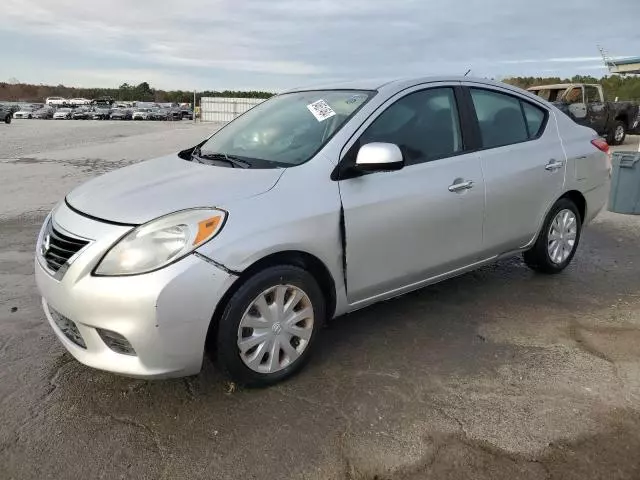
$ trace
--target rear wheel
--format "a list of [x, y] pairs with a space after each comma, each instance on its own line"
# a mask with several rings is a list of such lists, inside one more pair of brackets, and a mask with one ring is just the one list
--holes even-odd
[[524, 253], [524, 261], [532, 269], [543, 273], [552, 274], [559, 273], [570, 264], [576, 251], [580, 238], [582, 225], [580, 214], [575, 204], [567, 198], [561, 198], [552, 208], [548, 214], [536, 241], [532, 248]]
[[12, 119], [11, 115], [7, 115], [4, 120], [4, 121], [6, 124], [10, 124], [12, 120]]
[[626, 137], [626, 125], [623, 121], [617, 120], [607, 138], [609, 144], [614, 145], [619, 145], [623, 144]]
[[267, 268], [247, 280], [230, 299], [219, 322], [215, 345], [217, 362], [222, 370], [236, 382], [249, 386], [265, 386], [279, 382], [299, 371], [308, 360], [314, 346], [318, 331], [325, 317], [325, 301], [321, 290], [313, 276], [299, 267], [283, 265]]

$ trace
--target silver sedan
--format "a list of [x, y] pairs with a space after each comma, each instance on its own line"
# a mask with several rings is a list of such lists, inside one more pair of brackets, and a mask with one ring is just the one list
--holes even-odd
[[211, 353], [219, 368], [238, 383], [266, 386], [296, 373], [312, 355], [323, 321], [520, 253], [533, 270], [552, 275], [566, 269], [577, 250], [582, 229], [603, 207], [609, 191], [610, 159], [606, 143], [542, 99], [509, 85], [466, 78], [424, 78], [379, 84], [367, 82], [290, 91], [274, 97], [250, 110], [199, 144], [184, 151], [117, 170], [79, 186], [52, 210], [38, 237], [35, 267], [45, 315], [61, 342], [81, 363], [120, 374], [146, 378], [192, 375], [200, 371], [204, 354]]

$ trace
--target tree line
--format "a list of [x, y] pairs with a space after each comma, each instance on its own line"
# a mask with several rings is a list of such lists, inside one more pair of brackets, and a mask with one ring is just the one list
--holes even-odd
[[[136, 85], [124, 83], [117, 88], [79, 88], [60, 85], [56, 86], [28, 84], [16, 82], [0, 82], [0, 100], [24, 102], [43, 102], [46, 97], [59, 96], [66, 98], [82, 97], [91, 99], [106, 96], [123, 101], [146, 101], [184, 103], [193, 103], [193, 92], [181, 90], [164, 90], [152, 88], [148, 82], [143, 82]], [[613, 75], [600, 78], [576, 75], [570, 78], [550, 77], [510, 77], [502, 81], [525, 89], [531, 86], [538, 85], [560, 83], [598, 83], [603, 85], [607, 101], [617, 98], [621, 100], [640, 100], [640, 76], [625, 76]], [[271, 92], [263, 91], [205, 90], [196, 93], [196, 102], [199, 103], [201, 97], [269, 98], [275, 94]]]
[[600, 78], [576, 75], [570, 78], [550, 77], [515, 77], [507, 78], [503, 80], [506, 83], [525, 89], [532, 86], [549, 84], [568, 83], [583, 83], [602, 84], [607, 101], [612, 101], [617, 98], [620, 100], [640, 100], [640, 76], [627, 76], [613, 75]]
[[[193, 103], [193, 91], [175, 90], [170, 91], [152, 88], [148, 82], [143, 82], [136, 85], [124, 83], [117, 88], [85, 88], [69, 87], [62, 85], [53, 86], [47, 85], [38, 85], [15, 82], [0, 82], [0, 100], [20, 102], [44, 102], [45, 98], [56, 96], [67, 98], [87, 98], [92, 99], [106, 96], [122, 101], [139, 101], [185, 103]], [[264, 91], [241, 91], [225, 90], [221, 91], [208, 90], [196, 92], [196, 100], [199, 104], [200, 97], [270, 98], [275, 93]]]

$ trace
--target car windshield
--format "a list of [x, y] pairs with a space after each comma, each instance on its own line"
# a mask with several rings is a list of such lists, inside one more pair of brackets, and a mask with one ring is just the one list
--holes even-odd
[[61, 108], [56, 111], [58, 112], [62, 112], [64, 113], [71, 112], [71, 109], [67, 108]]
[[256, 106], [221, 129], [202, 145], [194, 154], [201, 158], [213, 157], [223, 161], [227, 158], [237, 158], [249, 164], [271, 164], [275, 166], [295, 166], [308, 161], [344, 124], [348, 119], [372, 97], [375, 92], [356, 90], [328, 90], [326, 91], [308, 91], [283, 94], [272, 98]]

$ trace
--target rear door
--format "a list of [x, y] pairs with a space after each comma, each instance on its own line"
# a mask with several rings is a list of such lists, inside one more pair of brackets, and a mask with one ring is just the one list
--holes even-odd
[[585, 97], [587, 113], [584, 125], [593, 129], [600, 134], [605, 133], [607, 124], [607, 111], [606, 106], [602, 98], [599, 89], [595, 86], [585, 85]]
[[498, 254], [514, 250], [526, 245], [536, 235], [545, 213], [561, 194], [565, 179], [566, 159], [561, 144], [553, 113], [537, 102], [523, 98], [511, 91], [499, 88], [470, 84], [467, 98], [475, 113], [481, 145], [480, 156], [486, 190], [485, 220], [483, 230], [483, 246], [487, 253]]
[[347, 283], [348, 299], [351, 304], [362, 304], [385, 295], [390, 296], [415, 287], [423, 280], [474, 262], [482, 246], [482, 229], [484, 206], [484, 184], [478, 154], [466, 152], [456, 98], [461, 88], [447, 84], [433, 88], [418, 87], [402, 92], [382, 106], [379, 114], [368, 120], [345, 147], [341, 165], [353, 164], [360, 146], [372, 142], [392, 143], [399, 146], [405, 159], [405, 167], [398, 171], [378, 172], [341, 179], [339, 185], [344, 214]]

